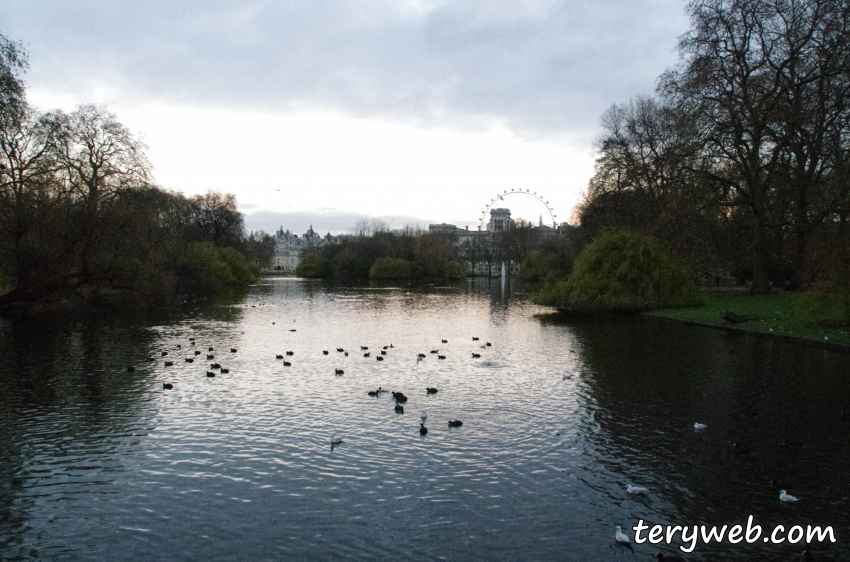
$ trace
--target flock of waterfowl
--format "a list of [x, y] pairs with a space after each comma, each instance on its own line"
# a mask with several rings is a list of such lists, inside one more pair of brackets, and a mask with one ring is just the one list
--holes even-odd
[[[388, 391], [379, 386], [377, 390], [368, 390], [367, 395], [374, 397], [380, 397], [385, 393], [389, 392], [394, 402], [394, 413], [404, 414], [404, 406], [409, 400], [402, 392]], [[787, 493], [786, 488], [790, 489], [792, 485], [778, 482], [774, 480], [770, 483], [776, 487], [782, 487], [779, 494], [779, 500], [783, 502], [796, 502], [800, 499]], [[630, 546], [630, 537], [617, 525], [614, 540], [619, 544]], [[659, 552], [654, 556], [658, 561], [677, 562], [685, 562], [685, 558], [674, 554], [668, 555]], [[735, 455], [747, 455], [753, 452], [753, 448], [736, 442], [731, 445]], [[292, 351], [286, 351], [285, 354], [275, 354], [275, 360], [283, 360], [283, 367], [293, 366], [289, 359], [296, 354]], [[420, 416], [419, 433], [423, 436], [427, 435], [428, 429], [425, 425], [428, 415], [424, 409]], [[627, 484], [626, 491], [630, 494], [646, 494], [649, 490], [644, 487]], [[376, 361], [382, 361], [394, 347], [391, 343], [382, 347], [376, 357]], [[786, 438], [780, 443], [786, 447], [798, 449], [805, 445], [799, 441]], [[330, 440], [331, 449], [345, 441], [343, 437], [332, 434]], [[210, 368], [226, 374], [230, 371], [216, 362], [210, 364]], [[193, 363], [195, 358], [203, 353], [194, 348], [192, 356], [184, 358], [185, 363]], [[368, 346], [359, 346], [364, 358], [372, 357]], [[464, 423], [459, 420], [448, 420], [448, 427], [461, 427]], [[693, 428], [700, 432], [708, 428], [707, 424], [695, 422]], [[209, 345], [206, 360], [215, 360], [214, 348]], [[440, 354], [439, 349], [431, 349], [430, 354], [437, 356], [438, 360], [446, 359], [445, 355]], [[338, 346], [335, 351], [348, 358], [350, 351]], [[807, 550], [802, 553], [803, 560], [814, 560], [812, 553]], [[438, 388], [426, 387], [426, 395], [434, 395], [438, 393]], [[426, 353], [417, 353], [417, 363], [427, 358]], [[173, 390], [174, 384], [165, 382], [162, 390]], [[342, 368], [334, 368], [335, 376], [341, 376], [345, 374]], [[196, 345], [196, 338], [190, 336], [188, 345], [192, 347]], [[842, 420], [848, 420], [848, 414], [842, 409], [840, 416]], [[216, 377], [215, 371], [206, 371], [206, 377]], [[134, 366], [128, 364], [127, 371], [132, 373], [136, 370]], [[484, 349], [492, 346], [491, 341], [479, 346]], [[174, 362], [169, 360], [163, 362], [166, 367], [173, 366]], [[471, 358], [480, 358], [482, 354], [473, 352]], [[161, 351], [161, 357], [168, 357], [169, 351]], [[563, 380], [573, 379], [572, 375], [564, 374]], [[321, 350], [324, 356], [331, 355], [329, 350]], [[148, 362], [156, 361], [155, 357], [147, 357]], [[237, 353], [237, 348], [231, 348], [230, 353]], [[442, 338], [441, 343], [447, 344], [448, 340]], [[479, 337], [472, 337], [472, 341], [479, 341]], [[178, 344], [176, 349], [182, 349], [182, 345]], [[290, 328], [291, 333], [297, 331]], [[576, 353], [571, 348], [570, 353]]]
[[[401, 392], [390, 391], [395, 404], [393, 409], [397, 413], [404, 413], [404, 404], [408, 401], [408, 397]], [[224, 374], [229, 373], [229, 369], [216, 362], [209, 365], [212, 370], [206, 370], [206, 376], [212, 378], [216, 376], [215, 369]], [[283, 367], [292, 367], [292, 362], [286, 359], [295, 356], [294, 351], [286, 351], [285, 354], [275, 354], [275, 360], [283, 360]], [[424, 424], [427, 418], [427, 414], [424, 410], [420, 416], [421, 420], [419, 431], [420, 435], [426, 435], [429, 431]], [[389, 350], [393, 350], [394, 346], [391, 342], [380, 350], [380, 355], [376, 356], [377, 361], [383, 361]], [[331, 448], [342, 443], [344, 438], [333, 434], [330, 440]], [[185, 363], [193, 363], [196, 357], [203, 353], [194, 348], [192, 356], [184, 358]], [[379, 397], [387, 391], [378, 386], [378, 390], [371, 390], [366, 393], [370, 396]], [[464, 424], [461, 420], [448, 420], [448, 427], [459, 427]], [[206, 360], [215, 360], [214, 347], [209, 346]], [[362, 356], [368, 359], [371, 355], [368, 346], [360, 346], [360, 351], [365, 351]], [[438, 393], [438, 389], [433, 387], [425, 387], [426, 395], [433, 395]], [[430, 354], [436, 354], [439, 360], [447, 359], [445, 355], [440, 354], [438, 349], [433, 349]], [[339, 346], [335, 352], [342, 353], [344, 357], [348, 357], [350, 352]], [[163, 390], [174, 390], [174, 384], [167, 382], [162, 385]], [[335, 376], [341, 376], [345, 374], [344, 370], [340, 368], [334, 368]], [[196, 337], [189, 337], [189, 347], [196, 346]], [[417, 362], [421, 361], [428, 356], [423, 353], [417, 353]], [[479, 347], [483, 349], [491, 347], [492, 343], [488, 341]], [[174, 365], [173, 361], [168, 360], [163, 363], [166, 368]], [[135, 372], [136, 368], [132, 365], [127, 365], [127, 372]], [[472, 358], [481, 358], [481, 353], [472, 353]], [[169, 356], [169, 351], [161, 351], [161, 357]], [[157, 359], [152, 356], [147, 358], [147, 362], [153, 362]], [[327, 350], [321, 350], [325, 357], [331, 353]], [[230, 353], [237, 353], [237, 348], [231, 348]], [[479, 341], [479, 337], [472, 337], [472, 341]], [[441, 343], [446, 344], [449, 340], [441, 339]], [[182, 344], [177, 344], [176, 349], [182, 349]], [[295, 332], [295, 328], [288, 331]]]
[[[367, 391], [367, 395], [374, 397], [379, 397], [388, 392], [390, 393], [394, 402], [394, 413], [404, 414], [404, 408], [403, 404], [407, 404], [408, 398], [403, 392], [388, 391], [379, 386], [377, 390], [371, 390]], [[427, 412], [423, 410], [420, 417], [421, 421], [419, 428], [419, 433], [423, 436], [428, 434], [428, 428], [424, 425], [427, 419]], [[383, 361], [388, 352], [394, 348], [394, 344], [385, 345], [380, 351], [380, 355], [375, 358], [379, 361]], [[333, 447], [343, 442], [342, 438], [338, 437], [335, 434], [331, 436], [331, 446]], [[459, 420], [448, 420], [448, 427], [459, 427], [463, 425], [463, 422]], [[436, 387], [425, 387], [426, 395], [436, 395], [439, 391]], [[367, 358], [371, 356], [368, 346], [360, 346], [360, 351], [365, 351], [363, 356]], [[434, 349], [429, 353], [437, 355], [438, 359], [446, 359], [446, 356], [440, 354], [438, 349]], [[417, 353], [417, 363], [428, 357], [423, 353]], [[338, 377], [344, 374], [344, 370], [340, 369], [335, 369], [335, 373]], [[344, 353], [346, 357], [349, 353], [343, 348], [336, 348], [337, 352]], [[479, 358], [481, 355], [477, 353], [472, 353], [473, 358]], [[492, 346], [491, 342], [487, 342], [482, 348]], [[449, 341], [442, 338], [441, 343], [445, 344]], [[324, 356], [329, 354], [328, 350], [323, 350]], [[477, 341], [480, 339], [474, 336], [472, 341]]]

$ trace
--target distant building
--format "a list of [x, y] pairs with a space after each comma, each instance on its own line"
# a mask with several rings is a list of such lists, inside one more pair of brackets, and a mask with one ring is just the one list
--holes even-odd
[[[496, 252], [494, 247], [495, 241], [493, 234], [509, 231], [517, 225], [511, 217], [511, 210], [504, 208], [491, 209], [487, 230], [472, 230], [459, 228], [455, 225], [445, 223], [429, 225], [429, 233], [439, 235], [452, 237], [457, 245], [465, 262], [466, 270], [468, 275], [482, 276], [501, 276], [502, 261], [495, 259]], [[531, 228], [545, 236], [568, 233], [571, 228], [566, 222], [556, 228], [544, 225], [541, 217], [538, 226]], [[515, 275], [520, 273], [520, 263], [514, 259], [505, 261], [506, 274]], [[522, 227], [530, 224], [523, 221]]]
[[301, 238], [288, 230], [284, 231], [282, 227], [275, 233], [275, 254], [272, 260], [272, 269], [289, 273], [293, 273], [300, 262], [301, 256], [305, 251], [319, 248], [336, 242], [336, 238], [328, 233], [323, 237], [314, 231], [311, 224], [309, 229]]

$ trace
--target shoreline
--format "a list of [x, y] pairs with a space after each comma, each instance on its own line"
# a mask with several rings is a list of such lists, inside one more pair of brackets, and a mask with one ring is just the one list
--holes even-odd
[[[835, 303], [825, 301], [804, 293], [778, 292], [761, 295], [751, 295], [734, 292], [721, 292], [705, 291], [705, 300], [701, 305], [678, 308], [661, 308], [646, 312], [642, 316], [686, 323], [733, 332], [747, 333], [824, 348], [850, 351], [850, 326]], [[740, 316], [745, 321], [733, 324], [722, 319], [728, 311]]]
[[766, 332], [730, 325], [724, 325], [667, 316], [659, 316], [649, 312], [641, 314], [642, 317], [661, 321], [674, 322], [731, 332], [742, 333], [770, 339], [775, 339], [792, 343], [801, 344], [812, 347], [850, 352], [850, 345], [831, 341], [821, 341], [803, 337], [783, 334], [779, 333]]

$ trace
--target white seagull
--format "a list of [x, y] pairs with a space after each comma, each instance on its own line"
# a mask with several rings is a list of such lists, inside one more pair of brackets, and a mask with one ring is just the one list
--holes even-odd
[[695, 422], [694, 425], [694, 429], [700, 430], [698, 429], [704, 429], [708, 427], [706, 424]]
[[343, 437], [341, 437], [337, 438], [336, 434], [332, 434], [330, 441], [331, 445], [334, 446], [342, 443], [343, 441]]
[[647, 488], [643, 487], [628, 485], [627, 486], [627, 492], [630, 494], [642, 494], [648, 491]]
[[794, 496], [787, 494], [785, 490], [781, 490], [780, 493], [779, 499], [784, 502], [794, 502], [798, 501], [798, 498]]
[[427, 420], [427, 412], [423, 410], [420, 417], [423, 423]]
[[629, 536], [622, 532], [621, 527], [617, 525], [616, 529], [615, 538], [618, 543], [629, 544], [630, 542]]

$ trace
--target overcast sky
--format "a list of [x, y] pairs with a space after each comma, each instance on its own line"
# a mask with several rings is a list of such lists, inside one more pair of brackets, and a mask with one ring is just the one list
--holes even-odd
[[[148, 145], [156, 180], [162, 186], [192, 194], [214, 189], [236, 194], [250, 228], [270, 229], [280, 223], [300, 232], [311, 220], [318, 231], [338, 231], [361, 216], [385, 216], [394, 223], [421, 221], [476, 225], [483, 209], [497, 193], [512, 189], [537, 191], [554, 209], [559, 221], [566, 221], [593, 171], [592, 141], [599, 133], [599, 119], [605, 108], [638, 95], [652, 94], [658, 74], [676, 62], [676, 41], [688, 26], [683, 0], [299, 0], [288, 1], [164, 0], [4, 0], [0, 5], [0, 33], [23, 42], [29, 54], [28, 93], [31, 104], [44, 109], [102, 103]], [[543, 211], [532, 201], [512, 196], [504, 204], [522, 216], [537, 219]]]

